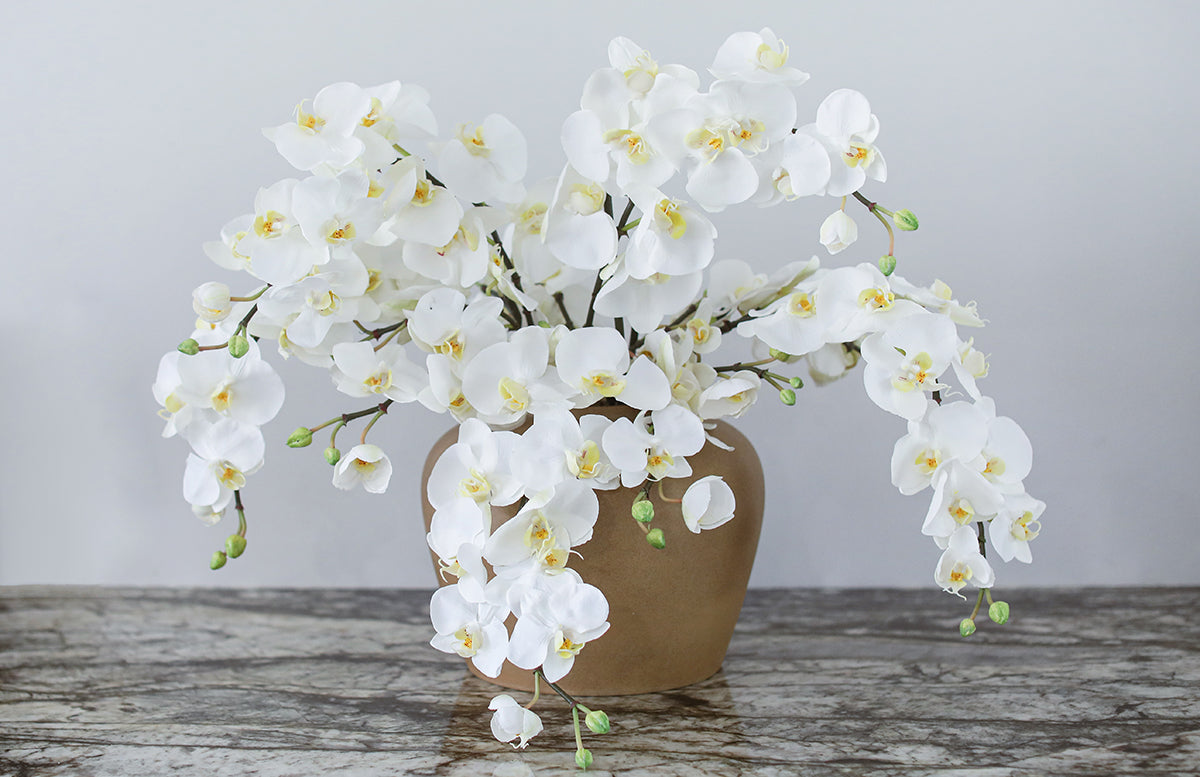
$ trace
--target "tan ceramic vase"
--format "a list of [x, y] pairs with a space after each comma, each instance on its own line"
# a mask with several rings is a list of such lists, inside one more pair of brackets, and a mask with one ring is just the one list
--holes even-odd
[[[735, 449], [727, 452], [707, 443], [699, 454], [687, 458], [693, 470], [692, 478], [663, 480], [664, 496], [678, 500], [692, 481], [708, 475], [721, 475], [737, 497], [735, 518], [720, 527], [694, 534], [683, 523], [679, 504], [663, 501], [657, 484], [650, 492], [655, 512], [651, 527], [663, 529], [667, 547], [658, 550], [649, 545], [641, 528], [630, 513], [636, 489], [598, 490], [599, 515], [591, 540], [575, 549], [583, 558], [573, 555], [568, 565], [605, 594], [610, 606], [608, 633], [582, 648], [570, 673], [558, 684], [570, 693], [584, 695], [620, 695], [655, 692], [685, 686], [710, 677], [720, 669], [743, 602], [759, 538], [764, 506], [764, 484], [761, 462], [747, 438], [726, 422], [719, 422], [712, 434]], [[433, 513], [425, 488], [433, 466], [444, 450], [457, 441], [457, 427], [438, 440], [425, 463], [421, 488], [427, 530]], [[508, 688], [532, 691], [532, 673], [505, 662], [499, 678], [482, 678]], [[611, 418], [635, 416], [636, 411], [624, 406], [590, 407], [575, 414], [601, 414]], [[494, 527], [516, 513], [514, 508], [493, 509]], [[482, 677], [469, 662], [468, 669]]]

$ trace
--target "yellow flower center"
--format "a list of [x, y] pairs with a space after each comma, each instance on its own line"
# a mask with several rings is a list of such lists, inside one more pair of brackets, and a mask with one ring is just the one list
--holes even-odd
[[216, 474], [221, 485], [231, 490], [239, 490], [245, 486], [246, 479], [243, 473], [227, 461], [221, 461], [216, 468]]
[[262, 238], [270, 238], [279, 236], [282, 232], [286, 222], [285, 216], [277, 211], [272, 210], [268, 210], [265, 214], [256, 216], [254, 224], [254, 230], [257, 235]]
[[1012, 523], [1011, 534], [1015, 539], [1023, 541], [1029, 541], [1037, 537], [1040, 533], [1040, 522], [1036, 521], [1030, 511], [1026, 511], [1017, 519]]
[[787, 307], [789, 314], [803, 318], [808, 318], [816, 315], [815, 304], [815, 298], [804, 292], [796, 292], [790, 298]]
[[663, 198], [656, 206], [654, 216], [656, 226], [667, 233], [671, 238], [676, 239], [682, 238], [686, 232], [687, 222], [680, 212], [678, 203], [668, 198]]
[[489, 156], [491, 150], [487, 145], [482, 133], [482, 129], [470, 124], [461, 124], [458, 128], [456, 134], [457, 139], [461, 142], [468, 152], [475, 156], [485, 157]]
[[889, 310], [893, 305], [895, 296], [893, 292], [879, 288], [864, 289], [859, 295], [857, 302], [860, 307], [867, 308], [874, 310]]
[[975, 515], [975, 511], [969, 500], [962, 498], [957, 498], [949, 505], [948, 511], [953, 520], [960, 525], [964, 525], [972, 521]]

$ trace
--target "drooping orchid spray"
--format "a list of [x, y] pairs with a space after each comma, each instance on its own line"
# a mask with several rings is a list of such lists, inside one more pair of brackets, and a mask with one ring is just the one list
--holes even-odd
[[[973, 304], [959, 304], [943, 282], [920, 286], [896, 276], [895, 232], [917, 229], [916, 216], [869, 200], [862, 188], [887, 177], [878, 121], [862, 93], [839, 88], [806, 113], [795, 96], [809, 76], [790, 65], [788, 47], [768, 29], [731, 35], [718, 50], [704, 91], [695, 70], [662, 64], [628, 38], [611, 41], [608, 64], [586, 80], [580, 106], [562, 125], [565, 166], [555, 179], [526, 183], [527, 143], [512, 121], [495, 114], [440, 135], [424, 89], [395, 82], [367, 89], [345, 82], [326, 87], [266, 136], [303, 175], [260, 189], [252, 212], [233, 220], [205, 251], [220, 267], [252, 276], [254, 289], [241, 297], [215, 281], [194, 290], [195, 332], [161, 361], [153, 389], [167, 423], [163, 433], [189, 443], [182, 493], [198, 517], [212, 524], [233, 508], [239, 525], [210, 563], [215, 570], [245, 551], [247, 526], [242, 491], [264, 460], [263, 426], [281, 410], [284, 385], [262, 354], [270, 348], [321, 369], [358, 407], [292, 433], [286, 444], [303, 448], [328, 429], [324, 455], [337, 488], [385, 492], [393, 470], [386, 452], [367, 436], [394, 404], [419, 404], [460, 423], [458, 439], [437, 461], [427, 487], [434, 514], [427, 540], [450, 584], [432, 595], [433, 647], [468, 658], [485, 675], [496, 676], [507, 659], [571, 704], [581, 768], [592, 762], [580, 738], [579, 712], [591, 731], [607, 732], [608, 716], [585, 707], [558, 686], [582, 650], [608, 630], [606, 596], [570, 568], [572, 551], [590, 540], [598, 512], [596, 489], [632, 488], [631, 513], [656, 548], [674, 531], [715, 530], [737, 514], [733, 492], [718, 475], [693, 480], [681, 499], [682, 525], [661, 525], [645, 496], [651, 482], [693, 478], [688, 458], [712, 443], [711, 421], [742, 416], [768, 384], [790, 406], [805, 381], [828, 384], [862, 363], [865, 392], [877, 406], [908, 421], [891, 461], [892, 481], [903, 494], [933, 492], [921, 529], [942, 551], [934, 567], [936, 585], [958, 596], [968, 586], [979, 589], [974, 611], [959, 627], [968, 636], [985, 597], [993, 620], [1005, 622], [1009, 606], [992, 599], [995, 572], [985, 550], [1028, 563], [1044, 506], [1023, 489], [1033, 456], [1025, 433], [978, 390], [988, 361], [958, 329], [984, 325]], [[791, 262], [769, 277], [737, 259], [717, 258], [714, 215], [735, 206], [775, 207], [809, 195], [831, 197], [838, 206], [812, 234], [831, 255], [854, 249], [860, 229], [846, 207], [857, 202], [888, 230], [889, 252], [878, 261], [823, 268], [818, 258]], [[493, 734], [521, 748], [543, 728], [538, 715], [502, 694], [491, 703]], [[585, 408], [620, 403], [637, 411], [633, 418], [610, 419]], [[740, 341], [748, 358], [721, 360], [718, 349]], [[508, 521], [493, 521], [492, 507], [514, 508]], [[352, 444], [338, 441], [355, 424], [362, 424]]]

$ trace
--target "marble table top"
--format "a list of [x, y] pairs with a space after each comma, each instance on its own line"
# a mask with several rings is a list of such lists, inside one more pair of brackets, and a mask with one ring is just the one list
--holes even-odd
[[[985, 621], [967, 641], [956, 634], [962, 607], [935, 590], [751, 590], [723, 670], [710, 680], [674, 692], [583, 701], [610, 714], [612, 733], [585, 736], [598, 775], [959, 775], [975, 777], [1200, 773], [1200, 588], [1007, 591], [1013, 617], [1005, 627]], [[520, 752], [490, 737], [488, 701], [499, 690], [467, 674], [460, 660], [429, 648], [428, 592], [368, 590], [227, 590], [13, 587], [0, 589], [0, 775], [154, 777], [165, 775], [477, 775], [506, 777], [577, 774], [568, 706], [551, 695], [537, 704], [547, 729]]]

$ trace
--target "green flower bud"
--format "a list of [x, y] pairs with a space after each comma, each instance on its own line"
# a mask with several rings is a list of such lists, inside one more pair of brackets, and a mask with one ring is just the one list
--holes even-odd
[[338, 463], [341, 455], [339, 450], [334, 447], [327, 447], [324, 451], [324, 457], [327, 463], [332, 466]]
[[587, 770], [593, 763], [593, 757], [590, 751], [585, 748], [579, 748], [575, 754], [575, 761], [580, 770]]
[[793, 388], [798, 389], [803, 387], [803, 383], [802, 379], [798, 377], [793, 377], [788, 381]]
[[774, 359], [786, 363], [798, 358], [792, 355], [774, 348], [769, 349], [769, 355]]
[[969, 618], [964, 618], [960, 623], [959, 627], [960, 633], [962, 637], [968, 637], [976, 632], [976, 626], [974, 621]]
[[242, 536], [237, 534], [233, 534], [226, 538], [226, 554], [232, 558], [237, 558], [242, 555], [246, 547], [246, 539]]
[[893, 220], [897, 227], [905, 231], [914, 231], [918, 229], [919, 225], [919, 221], [913, 212], [907, 209], [902, 209], [893, 213]]
[[178, 351], [186, 355], [195, 355], [199, 353], [199, 343], [194, 339], [190, 338], [181, 342], [178, 346]]
[[585, 720], [586, 725], [593, 733], [602, 734], [608, 733], [611, 728], [609, 719], [605, 712], [598, 710], [594, 710], [587, 713]]
[[240, 334], [236, 334], [229, 339], [228, 344], [230, 355], [234, 358], [240, 358], [246, 355], [249, 349], [249, 344], [246, 338]]
[[226, 561], [226, 554], [221, 551], [216, 551], [212, 556], [210, 562], [210, 569], [215, 570], [219, 569], [225, 565]]
[[884, 276], [890, 276], [894, 271], [896, 267], [896, 259], [894, 255], [885, 255], [879, 259], [878, 265], [880, 270]]
[[793, 406], [796, 401], [795, 391], [789, 387], [781, 390], [779, 396], [784, 405]]
[[305, 427], [299, 427], [289, 436], [286, 443], [288, 447], [297, 448], [307, 447], [312, 443], [312, 431]]
[[665, 537], [663, 532], [660, 528], [650, 529], [646, 536], [647, 542], [656, 549], [661, 549], [665, 548]]
[[1010, 608], [1008, 603], [1003, 601], [995, 601], [988, 607], [988, 614], [990, 619], [998, 624], [1004, 624], [1008, 621], [1010, 613]]
[[651, 502], [647, 500], [638, 500], [633, 503], [631, 510], [633, 518], [638, 521], [644, 523], [648, 523], [652, 521], [654, 517], [654, 508]]

